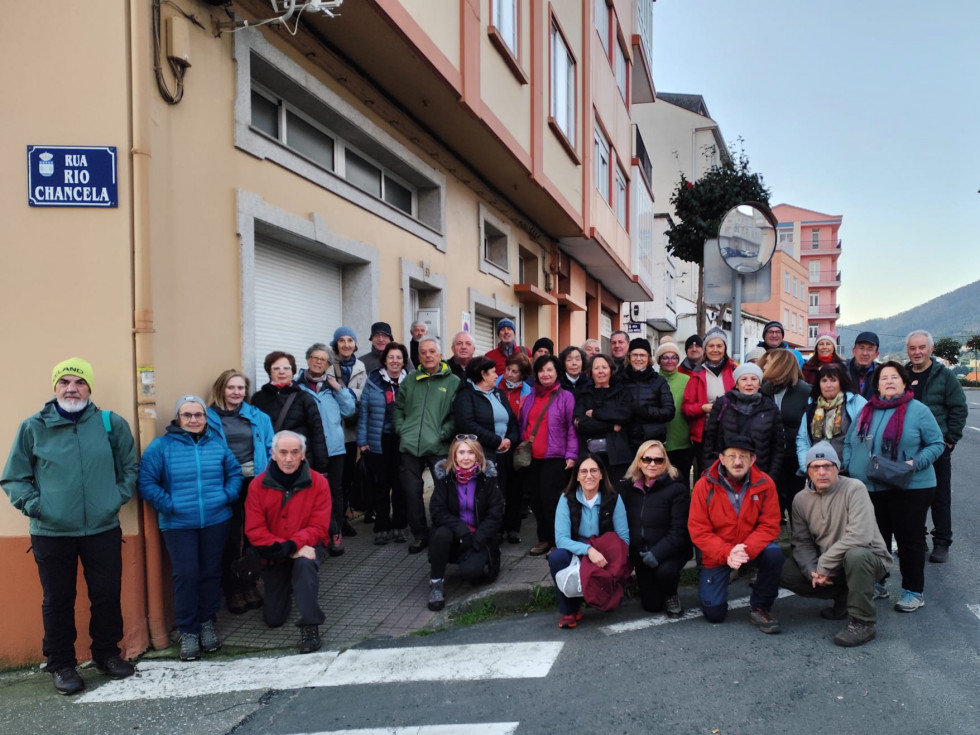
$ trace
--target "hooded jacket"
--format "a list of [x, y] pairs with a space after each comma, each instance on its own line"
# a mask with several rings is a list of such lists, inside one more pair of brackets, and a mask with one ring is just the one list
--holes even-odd
[[[708, 402], [707, 385], [705, 374], [706, 367], [689, 375], [689, 379], [684, 391], [682, 402], [682, 412], [689, 422], [691, 442], [703, 442], [703, 433], [706, 416], [701, 407]], [[734, 373], [735, 365], [734, 361], [728, 359], [720, 374], [723, 386], [727, 392], [735, 387]]]
[[647, 440], [665, 440], [667, 435], [667, 423], [671, 421], [675, 414], [674, 400], [668, 382], [650, 366], [641, 371], [637, 371], [628, 365], [617, 375], [617, 381], [629, 394], [633, 414], [627, 430], [631, 446], [635, 448]]
[[620, 495], [624, 503], [630, 531], [630, 552], [636, 562], [643, 551], [652, 551], [657, 560], [676, 559], [683, 564], [693, 556], [692, 546], [687, 528], [690, 502], [690, 496], [686, 484], [678, 479], [671, 478], [665, 472], [650, 487], [640, 486], [628, 478], [620, 480]]
[[297, 471], [299, 475], [291, 489], [287, 491], [267, 472], [254, 478], [250, 484], [245, 503], [245, 531], [251, 545], [261, 547], [292, 541], [298, 549], [307, 546], [313, 547], [325, 542], [328, 537], [331, 518], [332, 502], [328, 480], [319, 473], [311, 470], [305, 460]]
[[705, 466], [710, 465], [727, 446], [727, 436], [744, 435], [753, 440], [756, 457], [755, 467], [774, 477], [778, 477], [782, 464], [785, 445], [783, 420], [779, 409], [771, 397], [759, 394], [759, 398], [747, 404], [749, 412], [741, 413], [736, 406], [742, 395], [734, 389], [716, 401], [705, 423], [703, 442], [703, 451]]
[[[251, 425], [253, 440], [253, 459], [254, 473], [258, 475], [264, 472], [270, 458], [272, 441], [274, 434], [271, 420], [265, 412], [248, 403], [242, 403], [238, 414]], [[223, 440], [225, 440], [225, 432], [221, 416], [210, 406], [207, 410], [207, 420], [209, 428]]]
[[346, 455], [345, 440], [344, 419], [354, 415], [357, 409], [356, 403], [353, 392], [340, 383], [340, 390], [334, 392], [325, 380], [319, 393], [309, 386], [305, 378], [306, 370], [301, 370], [295, 384], [312, 396], [317, 405], [325, 438], [326, 450], [329, 457]]
[[399, 450], [416, 457], [447, 454], [450, 439], [454, 432], [452, 404], [461, 380], [450, 371], [446, 362], [441, 362], [438, 369], [431, 375], [424, 370], [417, 370], [409, 374], [400, 384], [395, 404], [393, 417], [395, 430], [400, 437]]
[[[497, 547], [504, 511], [504, 500], [497, 484], [497, 473], [495, 464], [488, 460], [485, 471], [478, 473], [475, 478], [475, 529], [472, 540], [472, 548], [478, 551], [484, 549]], [[454, 476], [449, 473], [448, 460], [444, 459], [435, 464], [432, 494], [430, 498], [429, 510], [433, 528], [444, 526], [452, 528], [455, 538], [461, 539], [471, 535], [468, 526], [460, 517], [460, 508], [456, 482]]]
[[[395, 399], [408, 374], [403, 371], [396, 386], [385, 380], [380, 370], [369, 375], [362, 392], [358, 410], [358, 420], [356, 433], [358, 446], [368, 446], [370, 451], [379, 455], [383, 453], [382, 440], [385, 433], [394, 433], [393, 419]], [[393, 398], [389, 404], [388, 397], [388, 388], [392, 388]]]

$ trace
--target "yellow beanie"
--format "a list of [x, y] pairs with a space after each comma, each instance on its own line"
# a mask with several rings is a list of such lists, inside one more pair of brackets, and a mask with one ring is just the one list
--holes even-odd
[[53, 387], [57, 384], [59, 379], [65, 375], [75, 375], [81, 377], [88, 385], [90, 391], [94, 391], [93, 372], [91, 364], [83, 359], [72, 357], [56, 365], [53, 370], [52, 377], [52, 383]]

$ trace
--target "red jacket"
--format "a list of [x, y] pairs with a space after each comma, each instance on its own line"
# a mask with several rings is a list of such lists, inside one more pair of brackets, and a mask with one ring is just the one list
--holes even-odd
[[725, 566], [732, 548], [739, 543], [743, 543], [750, 559], [754, 559], [768, 544], [775, 541], [780, 532], [780, 511], [776, 486], [770, 477], [753, 466], [750, 469], [749, 483], [738, 517], [718, 474], [722, 466], [718, 459], [694, 485], [688, 521], [688, 527], [692, 541], [702, 551], [704, 568]]
[[323, 475], [310, 469], [305, 461], [299, 470], [302, 474], [287, 494], [267, 472], [255, 477], [250, 484], [245, 504], [245, 533], [253, 546], [268, 546], [290, 540], [296, 543], [297, 549], [307, 546], [313, 547], [326, 541], [329, 535], [332, 503], [328, 481]]
[[[507, 355], [505, 355], [499, 346], [486, 353], [486, 357], [494, 361], [496, 372], [499, 377], [505, 372]], [[530, 360], [530, 352], [527, 347], [521, 346], [515, 346], [515, 352], [519, 350], [523, 352]]]
[[[702, 443], [704, 426], [706, 415], [702, 409], [703, 404], [708, 402], [706, 379], [704, 369], [690, 375], [683, 396], [681, 408], [682, 413], [689, 422], [691, 441]], [[735, 382], [733, 374], [736, 364], [730, 358], [722, 370], [721, 376], [725, 393], [734, 388]]]

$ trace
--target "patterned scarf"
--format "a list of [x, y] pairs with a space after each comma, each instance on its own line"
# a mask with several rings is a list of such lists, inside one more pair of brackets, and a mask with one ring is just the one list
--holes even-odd
[[457, 465], [454, 465], [454, 470], [458, 484], [465, 484], [470, 482], [479, 472], [479, 465], [475, 463], [470, 468], [466, 469], [462, 468]]
[[886, 425], [882, 438], [881, 444], [883, 453], [888, 453], [892, 459], [897, 459], [898, 445], [902, 435], [908, 403], [914, 398], [912, 390], [906, 390], [904, 394], [890, 400], [882, 398], [878, 395], [873, 395], [862, 409], [858, 421], [858, 436], [863, 441], [870, 433], [872, 416], [875, 410], [881, 410], [896, 409]]
[[814, 442], [834, 437], [841, 434], [841, 424], [844, 411], [842, 409], [844, 402], [844, 392], [840, 391], [834, 398], [829, 400], [822, 396], [818, 397], [811, 425], [811, 432]]

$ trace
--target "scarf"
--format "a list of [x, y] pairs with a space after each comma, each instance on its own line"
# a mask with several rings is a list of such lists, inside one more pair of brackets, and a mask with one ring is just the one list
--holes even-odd
[[454, 465], [454, 470], [458, 484], [465, 484], [470, 482], [479, 472], [479, 465], [476, 463], [467, 469], [462, 468], [457, 465]]
[[341, 377], [345, 386], [349, 385], [351, 379], [353, 368], [356, 362], [356, 356], [352, 354], [348, 360], [339, 359], [339, 363], [341, 370]]
[[536, 382], [533, 387], [533, 390], [536, 397], [544, 397], [549, 395], [552, 391], [556, 390], [561, 387], [557, 381], [550, 388], [546, 388], [540, 384]]
[[503, 342], [499, 343], [498, 348], [505, 357], [509, 357], [513, 355], [515, 351], [516, 339], [515, 342], [507, 343]]
[[702, 365], [703, 369], [709, 370], [716, 376], [720, 376], [722, 371], [728, 363], [728, 358], [726, 355], [720, 362], [715, 365], [712, 364], [706, 360]]
[[763, 396], [761, 392], [753, 394], [744, 394], [736, 390], [729, 392], [734, 407], [739, 413], [748, 414], [754, 413], [757, 404], [762, 400]]
[[520, 388], [524, 381], [520, 381], [512, 382], [505, 379], [504, 381], [506, 386], [508, 390], [514, 390]]
[[897, 459], [898, 444], [902, 436], [907, 407], [914, 396], [912, 390], [906, 390], [903, 395], [890, 399], [883, 399], [877, 394], [872, 396], [862, 409], [858, 419], [858, 436], [862, 441], [870, 434], [872, 417], [875, 410], [882, 410], [895, 409], [887, 424], [883, 433], [881, 442], [882, 452], [888, 454], [893, 459]]
[[841, 434], [841, 424], [844, 411], [842, 410], [844, 403], [844, 392], [840, 391], [833, 399], [827, 399], [822, 396], [818, 397], [811, 424], [811, 432], [814, 442], [834, 437]]

